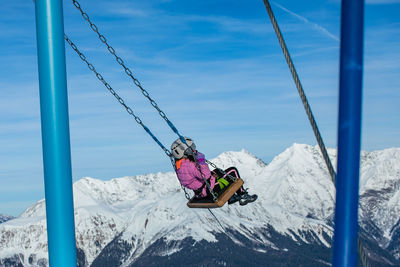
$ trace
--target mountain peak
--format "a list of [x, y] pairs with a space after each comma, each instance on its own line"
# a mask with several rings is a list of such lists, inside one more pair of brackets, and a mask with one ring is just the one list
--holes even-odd
[[221, 154], [211, 161], [219, 167], [223, 169], [233, 166], [237, 167], [239, 169], [256, 169], [263, 168], [267, 166], [267, 164], [257, 157], [246, 150], [242, 149], [241, 151], [229, 151], [221, 153]]

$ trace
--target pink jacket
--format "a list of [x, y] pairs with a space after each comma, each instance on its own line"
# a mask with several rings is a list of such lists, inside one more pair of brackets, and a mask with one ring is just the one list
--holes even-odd
[[[177, 162], [177, 175], [180, 182], [184, 187], [194, 190], [199, 189], [203, 184], [205, 182], [196, 166], [196, 163], [191, 161], [188, 159], [183, 159]], [[212, 190], [215, 185], [215, 178], [211, 174], [210, 170], [207, 164], [204, 160], [204, 155], [198, 152], [200, 159], [198, 156], [201, 172], [207, 180], [211, 175], [210, 184]], [[202, 191], [202, 197], [207, 195], [205, 186]]]

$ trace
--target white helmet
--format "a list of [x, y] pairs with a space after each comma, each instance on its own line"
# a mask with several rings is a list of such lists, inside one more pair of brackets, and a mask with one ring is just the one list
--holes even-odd
[[192, 139], [188, 138], [189, 137], [184, 137], [186, 142], [186, 145], [179, 137], [176, 141], [175, 140], [171, 146], [171, 152], [175, 159], [180, 159], [186, 154], [184, 153], [189, 154], [196, 149], [196, 147]]

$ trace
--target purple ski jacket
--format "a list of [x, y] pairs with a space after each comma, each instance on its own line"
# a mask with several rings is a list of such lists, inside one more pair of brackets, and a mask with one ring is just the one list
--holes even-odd
[[[197, 168], [195, 163], [186, 158], [179, 160], [176, 163], [177, 175], [180, 182], [184, 187], [194, 190], [196, 190], [203, 186], [204, 180], [201, 175], [201, 174]], [[207, 179], [211, 176], [210, 183], [211, 190], [215, 187], [215, 177], [211, 175], [210, 170], [206, 162], [202, 153], [198, 152], [196, 157], [199, 163], [201, 171], [205, 178]], [[207, 196], [206, 187], [204, 187], [201, 194], [202, 197]]]

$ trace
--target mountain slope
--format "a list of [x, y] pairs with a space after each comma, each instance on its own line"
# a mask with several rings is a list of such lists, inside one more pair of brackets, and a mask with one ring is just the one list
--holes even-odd
[[14, 217], [12, 216], [7, 215], [3, 214], [0, 214], [0, 224], [4, 222], [8, 221], [12, 219], [14, 219]]
[[[182, 264], [186, 261], [199, 262], [205, 260], [204, 264], [222, 265], [227, 263], [231, 266], [253, 260], [264, 262], [268, 260], [271, 266], [282, 264], [295, 266], [307, 264], [326, 266], [330, 260], [330, 248], [333, 234], [332, 221], [335, 191], [318, 148], [306, 145], [294, 144], [267, 165], [246, 151], [223, 153], [212, 161], [223, 169], [233, 165], [238, 168], [250, 192], [258, 194], [259, 198], [256, 202], [243, 207], [236, 204], [212, 210], [225, 229], [222, 229], [208, 210], [187, 208], [185, 198], [174, 173], [159, 173], [119, 178], [108, 181], [102, 181], [87, 177], [75, 182], [74, 190], [76, 234], [80, 266], [148, 266], [152, 261]], [[367, 236], [372, 235], [370, 248], [379, 253], [388, 252], [384, 259], [376, 259], [389, 265], [399, 260], [399, 224], [396, 212], [400, 203], [398, 186], [400, 178], [400, 148], [362, 153], [360, 216], [362, 226]], [[46, 226], [44, 201], [40, 201], [16, 219], [0, 225], [0, 264], [6, 260], [34, 266], [46, 265], [47, 259]], [[335, 163], [335, 150], [329, 149], [329, 155]], [[203, 255], [211, 254], [219, 254], [205, 259]], [[242, 256], [245, 251], [247, 257]]]

